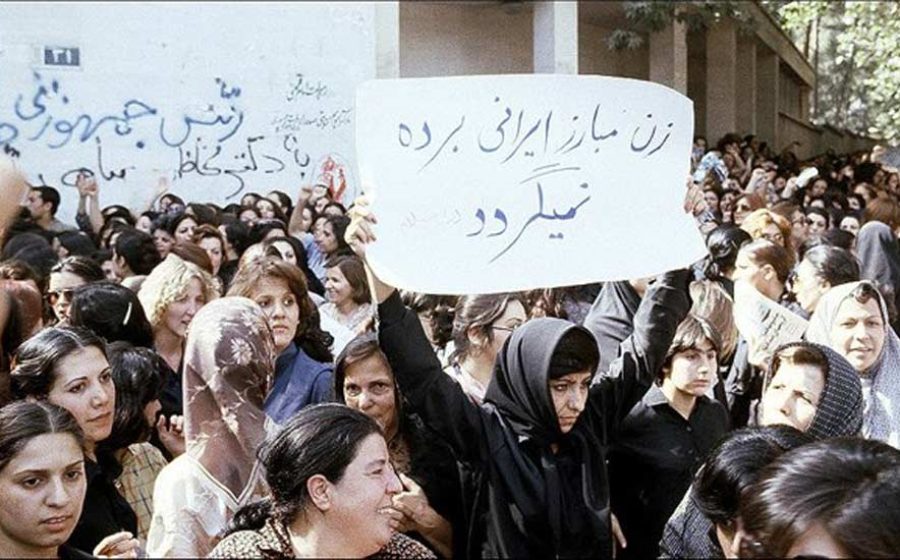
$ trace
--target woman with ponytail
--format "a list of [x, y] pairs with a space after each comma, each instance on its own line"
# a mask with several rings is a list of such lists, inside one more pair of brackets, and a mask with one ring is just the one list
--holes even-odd
[[391, 464], [386, 443], [378, 424], [365, 414], [339, 404], [319, 404], [305, 408], [292, 417], [275, 437], [269, 438], [260, 451], [260, 459], [265, 469], [271, 496], [244, 507], [236, 513], [224, 538], [210, 554], [209, 558], [362, 558], [378, 553], [380, 558], [434, 558], [425, 547], [396, 532], [396, 522], [391, 514], [393, 497], [403, 489]]

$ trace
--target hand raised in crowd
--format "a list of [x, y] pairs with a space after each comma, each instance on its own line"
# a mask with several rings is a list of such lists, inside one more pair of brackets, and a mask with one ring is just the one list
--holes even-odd
[[167, 176], [160, 176], [157, 183], [157, 187], [155, 193], [155, 200], [163, 196], [167, 192], [168, 192], [171, 186], [170, 182]]
[[184, 425], [184, 416], [173, 415], [167, 420], [164, 415], [159, 415], [156, 426], [160, 440], [173, 457], [177, 457], [185, 452], [185, 440], [183, 431]]
[[364, 194], [355, 200], [353, 205], [347, 213], [351, 220], [345, 233], [345, 240], [356, 255], [366, 263], [366, 269], [369, 285], [373, 294], [373, 300], [379, 303], [384, 302], [393, 292], [395, 288], [383, 282], [376, 276], [367, 262], [366, 253], [367, 244], [377, 241], [373, 228], [377, 221], [369, 206], [369, 200]]
[[104, 558], [138, 558], [139, 542], [129, 531], [123, 531], [106, 537], [93, 549], [93, 556]]
[[693, 182], [692, 178], [689, 175], [687, 182], [687, 189], [684, 200], [683, 208], [686, 213], [691, 213], [694, 217], [698, 217], [706, 210], [707, 206], [703, 191], [702, 186]]
[[297, 199], [297, 206], [302, 207], [306, 205], [310, 202], [313, 195], [313, 190], [311, 185], [307, 183], [308, 184], [303, 184], [300, 188]]
[[345, 232], [345, 239], [348, 244], [356, 255], [363, 260], [366, 261], [366, 246], [371, 243], [377, 240], [374, 234], [372, 227], [377, 221], [369, 206], [369, 198], [365, 195], [361, 195], [354, 202], [353, 206], [349, 209], [347, 214], [351, 221]]
[[76, 180], [76, 187], [80, 197], [96, 196], [99, 191], [99, 187], [96, 178], [91, 174], [82, 171], [78, 173]]

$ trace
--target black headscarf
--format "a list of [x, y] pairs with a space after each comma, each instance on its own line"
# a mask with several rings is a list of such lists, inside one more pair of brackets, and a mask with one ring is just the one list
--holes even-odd
[[[861, 382], [858, 374], [847, 360], [827, 346], [809, 342], [787, 343], [776, 349], [773, 358], [784, 350], [794, 347], [804, 347], [816, 349], [826, 357], [828, 364], [824, 385], [814, 417], [806, 433], [817, 439], [846, 436], [859, 436], [862, 427], [864, 405]], [[768, 374], [765, 384], [767, 388], [773, 375]], [[769, 371], [773, 369], [770, 364]]]
[[[549, 527], [558, 556], [577, 555], [608, 556], [608, 552], [600, 549], [609, 546], [609, 509], [608, 486], [600, 443], [591, 431], [590, 423], [580, 420], [567, 435], [561, 432], [548, 386], [551, 358], [561, 339], [573, 329], [592, 337], [587, 329], [559, 319], [543, 318], [530, 321], [514, 332], [504, 345], [495, 365], [494, 375], [485, 395], [485, 407], [493, 408], [507, 428], [505, 445], [495, 451], [494, 467], [502, 466], [504, 471], [493, 478], [501, 483], [513, 515], [508, 516], [522, 533], [533, 534], [536, 527]], [[495, 523], [503, 523], [504, 514], [498, 515], [495, 506], [490, 511]], [[559, 447], [556, 454], [550, 449], [553, 443]], [[587, 358], [596, 361], [597, 355]]]

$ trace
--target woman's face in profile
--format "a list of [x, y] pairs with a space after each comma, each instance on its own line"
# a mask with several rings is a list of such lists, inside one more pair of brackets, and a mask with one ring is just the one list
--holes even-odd
[[345, 528], [344, 541], [348, 551], [354, 551], [354, 556], [363, 557], [374, 554], [390, 541], [395, 531], [392, 526], [392, 497], [403, 489], [391, 463], [384, 437], [379, 434], [371, 434], [360, 443], [355, 459], [345, 469], [343, 477], [337, 482], [328, 482], [331, 487], [329, 509], [323, 512], [333, 525]]

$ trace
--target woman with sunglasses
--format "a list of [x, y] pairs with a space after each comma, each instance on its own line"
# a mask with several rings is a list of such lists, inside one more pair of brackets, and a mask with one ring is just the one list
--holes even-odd
[[494, 370], [494, 362], [504, 343], [518, 327], [528, 320], [523, 300], [516, 294], [463, 295], [458, 301], [454, 313], [452, 336], [454, 350], [449, 358], [450, 364], [444, 371], [460, 384], [459, 385], [472, 402], [479, 404], [483, 401], [486, 388], [490, 381]]
[[744, 220], [754, 211], [765, 207], [765, 201], [759, 196], [755, 194], [744, 194], [736, 199], [734, 207], [733, 218], [733, 223], [738, 226], [741, 226]]
[[62, 325], [67, 323], [69, 319], [69, 309], [74, 289], [87, 284], [104, 280], [105, 276], [99, 265], [92, 260], [81, 256], [70, 256], [57, 263], [51, 270], [49, 278], [49, 284], [46, 298], [49, 305], [52, 309], [57, 323]]

